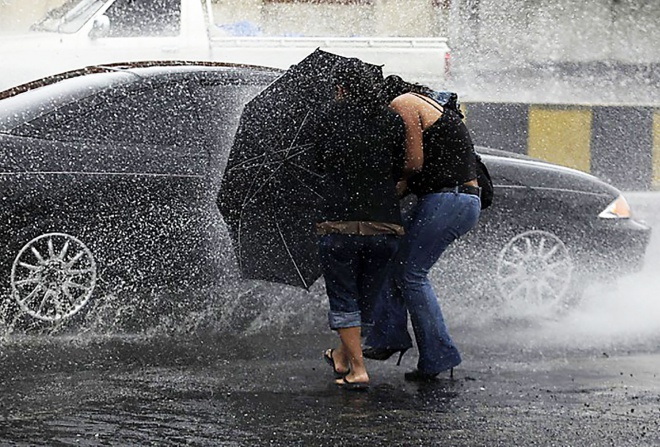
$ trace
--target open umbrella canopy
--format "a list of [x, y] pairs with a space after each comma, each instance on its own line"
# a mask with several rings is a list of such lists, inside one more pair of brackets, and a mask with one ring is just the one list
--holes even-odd
[[[241, 271], [245, 278], [259, 279], [309, 288], [321, 275], [314, 224], [317, 220], [321, 196], [319, 184], [322, 177], [314, 168], [314, 141], [319, 120], [327, 106], [334, 100], [333, 69], [347, 58], [320, 50], [316, 50], [299, 63], [288, 70], [245, 106], [229, 157], [218, 197], [218, 206], [228, 226]], [[381, 67], [365, 63], [365, 65], [382, 79]]]

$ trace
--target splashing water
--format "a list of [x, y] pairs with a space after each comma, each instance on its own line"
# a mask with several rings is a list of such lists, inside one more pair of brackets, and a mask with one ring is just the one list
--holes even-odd
[[[94, 299], [82, 318], [41, 327], [31, 326], [20, 318], [8, 319], [5, 312], [0, 312], [0, 344], [14, 344], [28, 333], [42, 338], [59, 337], [87, 338], [122, 336], [135, 336], [151, 339], [167, 336], [188, 338], [192, 336], [230, 336], [314, 334], [330, 333], [327, 327], [327, 299], [322, 278], [308, 291], [293, 287], [263, 282], [238, 280], [234, 274], [228, 274], [228, 278], [218, 284], [182, 294], [164, 288], [152, 291], [149, 296], [128, 300], [109, 294]], [[657, 348], [660, 344], [660, 301], [657, 297], [660, 281], [657, 272], [660, 265], [660, 235], [656, 231], [652, 236], [642, 271], [605, 283], [593, 285], [586, 289], [577, 303], [558, 316], [531, 312], [527, 309], [497, 309], [498, 301], [456, 298], [451, 299], [439, 294], [446, 320], [458, 341], [471, 340], [480, 345], [496, 346], [502, 344], [528, 349], [553, 348], [624, 348], [628, 346]], [[656, 205], [633, 207], [647, 217], [653, 228]], [[441, 275], [433, 281], [440, 287]], [[650, 193], [652, 198], [659, 198], [657, 193]], [[6, 300], [0, 310], [6, 310]]]

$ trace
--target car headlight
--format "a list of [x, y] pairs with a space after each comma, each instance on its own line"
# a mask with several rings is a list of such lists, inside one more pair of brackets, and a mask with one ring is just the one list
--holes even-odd
[[600, 218], [612, 219], [627, 218], [631, 218], [631, 211], [630, 207], [625, 198], [620, 194], [616, 199], [609, 204], [599, 215]]

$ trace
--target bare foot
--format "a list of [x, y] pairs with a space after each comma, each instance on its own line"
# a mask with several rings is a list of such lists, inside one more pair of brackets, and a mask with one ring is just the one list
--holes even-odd
[[[365, 370], [364, 372], [357, 374], [352, 372], [344, 377], [345, 381], [351, 383], [369, 383], [370, 380], [368, 375]], [[337, 384], [343, 384], [342, 379], [338, 379]]]
[[369, 388], [369, 378], [366, 373], [358, 375], [356, 374], [351, 376], [349, 375], [335, 380], [335, 384], [346, 389], [351, 390], [365, 390]]
[[348, 374], [349, 370], [348, 362], [340, 348], [336, 349], [327, 349], [325, 355], [331, 359], [336, 373], [341, 374]]

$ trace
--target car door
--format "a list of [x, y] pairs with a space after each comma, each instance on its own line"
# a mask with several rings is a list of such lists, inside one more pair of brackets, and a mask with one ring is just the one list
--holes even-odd
[[[6, 159], [13, 160], [15, 170], [5, 198], [12, 208], [6, 212], [13, 217], [7, 230], [9, 251], [5, 265], [12, 268], [9, 277], [16, 296], [27, 298], [33, 294], [36, 279], [34, 266], [54, 264], [65, 247], [75, 247], [88, 261], [84, 267], [109, 292], [117, 287], [147, 290], [173, 283], [182, 286], [196, 277], [195, 265], [205, 265], [198, 248], [208, 243], [208, 204], [213, 204], [207, 185], [209, 156], [200, 122], [204, 114], [189, 83], [181, 80], [154, 79], [146, 83], [136, 76], [137, 82], [113, 86], [92, 95], [51, 110], [14, 128], [9, 139], [15, 143], [4, 145]], [[62, 287], [49, 280], [48, 286], [40, 286], [52, 297], [64, 294]], [[67, 278], [63, 264], [59, 277], [71, 284], [79, 278]], [[92, 290], [91, 280], [86, 277], [86, 289]], [[186, 269], [190, 271], [186, 277], [176, 276]]]
[[[56, 94], [46, 95], [48, 89], [26, 93], [13, 113], [9, 131], [0, 132], [3, 160], [8, 171], [1, 176], [4, 188], [2, 234], [9, 238], [3, 262], [15, 296], [26, 304], [35, 287], [34, 267], [43, 264], [59, 265], [64, 247], [74, 247], [87, 264], [74, 272], [85, 272], [85, 291], [92, 292], [91, 278], [97, 278], [100, 290], [129, 299], [131, 308], [147, 309], [155, 307], [164, 312], [153, 296], [184, 294], [192, 306], [188, 291], [195, 287], [207, 287], [231, 275], [231, 250], [215, 202], [218, 181], [237, 126], [243, 104], [261, 88], [268, 79], [249, 81], [241, 72], [193, 70], [189, 73], [170, 73], [165, 69], [159, 76], [120, 72], [91, 75], [63, 82], [70, 87], [53, 86]], [[66, 277], [72, 270], [56, 269], [47, 286], [41, 286], [52, 298], [66, 293], [52, 278], [75, 282], [79, 279]], [[49, 319], [64, 312], [42, 314], [39, 309], [31, 309], [34, 314]], [[73, 298], [76, 311], [84, 306], [82, 299]], [[44, 260], [33, 259], [37, 252]]]

